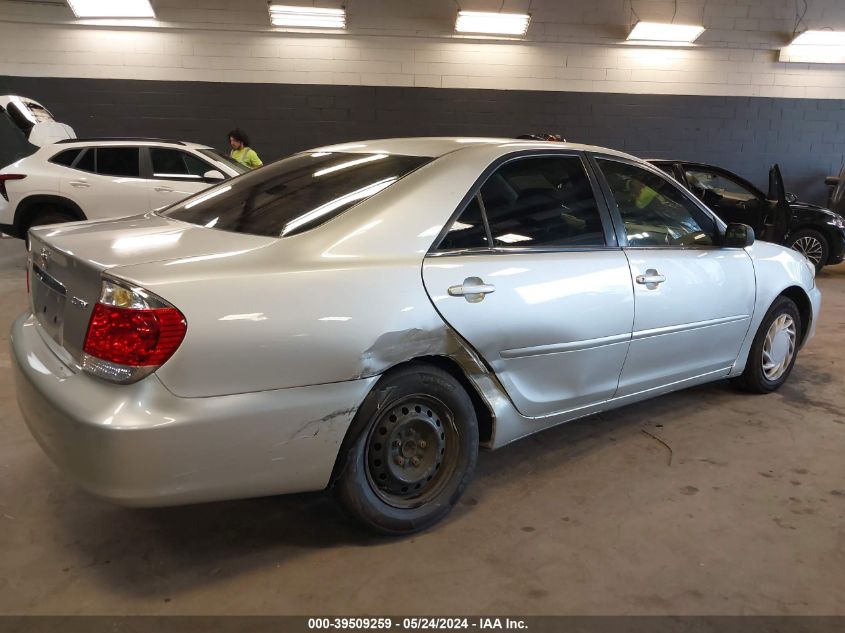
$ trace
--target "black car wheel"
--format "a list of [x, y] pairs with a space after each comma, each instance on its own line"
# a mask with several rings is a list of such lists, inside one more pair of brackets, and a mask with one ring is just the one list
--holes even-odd
[[476, 414], [469, 396], [459, 382], [448, 373], [431, 365], [416, 363], [387, 373], [367, 397], [358, 412], [342, 451], [335, 491], [343, 507], [355, 518], [371, 529], [384, 534], [400, 535], [422, 530], [443, 518], [457, 502], [472, 477], [477, 459], [479, 441]]
[[792, 371], [797, 355], [801, 330], [801, 317], [795, 304], [791, 299], [782, 296], [777, 298], [763, 319], [752, 344], [743, 374], [734, 381], [738, 386], [750, 392], [765, 394], [776, 390], [782, 386]]
[[815, 265], [817, 271], [820, 271], [827, 262], [829, 253], [829, 247], [827, 239], [819, 232], [812, 229], [805, 229], [797, 232], [790, 236], [785, 245], [801, 253]]

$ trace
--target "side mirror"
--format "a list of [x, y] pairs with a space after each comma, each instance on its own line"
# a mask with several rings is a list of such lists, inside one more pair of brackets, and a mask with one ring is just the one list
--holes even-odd
[[836, 176], [829, 176], [825, 178], [825, 185], [832, 187], [836, 187], [839, 183], [840, 182], [840, 178]]
[[753, 228], [745, 224], [737, 223], [732, 223], [727, 225], [722, 244], [723, 247], [736, 248], [744, 248], [753, 244], [755, 240], [755, 236]]
[[798, 197], [795, 193], [789, 192], [787, 192], [785, 197], [787, 202], [787, 203], [792, 204], [797, 202], [798, 201]]
[[208, 182], [217, 182], [225, 180], [226, 176], [218, 170], [214, 169], [204, 172], [203, 176], [204, 180]]

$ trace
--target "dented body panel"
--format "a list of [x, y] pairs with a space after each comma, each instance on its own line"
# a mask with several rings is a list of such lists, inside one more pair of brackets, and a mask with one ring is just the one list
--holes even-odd
[[[315, 490], [327, 487], [342, 443], [355, 414], [385, 372], [408, 361], [436, 358], [447, 363], [474, 392], [486, 446], [494, 448], [562, 422], [729, 375], [731, 360], [717, 371], [703, 371], [636, 392], [619, 393], [619, 379], [632, 341], [636, 307], [629, 253], [616, 246], [552, 253], [436, 256], [431, 248], [481, 177], [496, 160], [529, 151], [590, 152], [594, 147], [488, 139], [398, 139], [341, 146], [344, 152], [406, 153], [437, 158], [317, 228], [282, 238], [239, 234], [152, 214], [122, 220], [37, 228], [31, 234], [40, 256], [87, 262], [85, 307], [67, 324], [76, 346], [62, 348], [29, 313], [15, 323], [11, 339], [21, 410], [35, 437], [53, 460], [92, 493], [128, 505], [162, 505]], [[85, 332], [86, 312], [95, 301], [98, 276], [108, 276], [155, 294], [184, 313], [188, 332], [174, 355], [154, 373], [131, 385], [111, 384], [85, 373], [73, 361]], [[745, 355], [764, 312], [778, 292], [793, 286], [808, 294], [812, 315], [818, 314], [818, 292], [801, 256], [780, 247], [756, 245], [746, 252], [759, 259], [753, 318], [739, 353]], [[483, 306], [499, 308], [483, 324], [472, 298], [453, 295], [449, 288], [479, 274], [499, 286]], [[74, 275], [66, 276], [71, 296], [78, 290]], [[697, 296], [694, 288], [683, 294], [689, 302]]]

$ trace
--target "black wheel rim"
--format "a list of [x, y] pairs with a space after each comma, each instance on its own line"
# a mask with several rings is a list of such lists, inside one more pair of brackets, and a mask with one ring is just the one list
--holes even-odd
[[398, 508], [414, 508], [422, 506], [437, 497], [450, 480], [456, 468], [459, 437], [451, 410], [442, 402], [430, 396], [419, 394], [404, 397], [391, 403], [380, 412], [369, 432], [365, 452], [368, 480], [375, 494], [385, 503]]

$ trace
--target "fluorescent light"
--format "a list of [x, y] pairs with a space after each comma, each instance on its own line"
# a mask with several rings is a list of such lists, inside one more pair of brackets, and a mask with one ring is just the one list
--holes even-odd
[[387, 157], [387, 154], [372, 154], [359, 159], [356, 159], [345, 162], [314, 172], [312, 177], [319, 177], [345, 169], [370, 162], [383, 159]]
[[690, 25], [669, 23], [647, 22], [640, 21], [635, 24], [627, 38], [628, 41], [667, 42], [689, 43], [693, 42], [704, 32], [705, 28], [699, 25]]
[[219, 189], [218, 189], [194, 199], [186, 204], [184, 208], [188, 209], [203, 203], [218, 196], [231, 190], [233, 186], [228, 185]]
[[796, 36], [790, 45], [781, 49], [778, 61], [785, 62], [845, 64], [845, 31], [808, 30]]
[[793, 46], [845, 46], [845, 31], [819, 30], [807, 30], [795, 37], [791, 44]]
[[480, 33], [491, 34], [524, 35], [529, 25], [531, 15], [525, 14], [500, 13], [464, 11], [458, 11], [455, 27], [456, 31], [462, 33]]
[[346, 28], [346, 13], [344, 9], [336, 9], [270, 4], [269, 13], [272, 24], [276, 26], [300, 28], [319, 28], [342, 29]]
[[292, 231], [333, 211], [347, 204], [350, 204], [372, 196], [394, 183], [399, 177], [390, 177], [341, 196], [295, 218], [284, 225], [281, 235], [284, 236]]
[[77, 18], [155, 18], [155, 13], [148, 0], [67, 0], [70, 7]]

